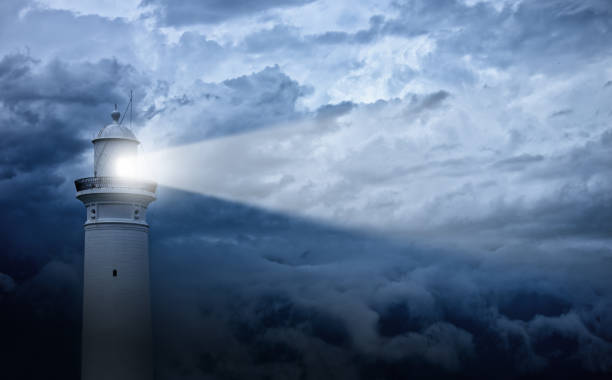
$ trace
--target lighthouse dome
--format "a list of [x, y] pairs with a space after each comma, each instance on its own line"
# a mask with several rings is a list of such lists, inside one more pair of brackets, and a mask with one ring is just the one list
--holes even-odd
[[130, 129], [117, 123], [113, 123], [106, 126], [99, 131], [94, 140], [101, 139], [120, 139], [137, 140], [136, 137]]
[[138, 142], [137, 138], [130, 129], [124, 126], [119, 123], [120, 114], [115, 105], [115, 110], [110, 114], [114, 122], [106, 126], [101, 129], [96, 136], [93, 141], [105, 139], [117, 139], [130, 140]]

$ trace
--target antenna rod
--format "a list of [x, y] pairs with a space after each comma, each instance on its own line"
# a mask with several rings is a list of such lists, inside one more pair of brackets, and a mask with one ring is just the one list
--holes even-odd
[[[130, 106], [132, 102], [132, 96], [130, 93], [130, 100], [128, 104], [127, 103], [126, 108], [124, 112], [121, 116], [121, 118], [119, 122], [119, 125], [121, 125], [123, 120], [124, 120], [126, 114], [128, 109]], [[130, 115], [130, 121], [131, 119], [131, 113]]]
[[130, 130], [132, 127], [132, 120], [133, 102], [133, 91], [131, 88], [130, 93]]

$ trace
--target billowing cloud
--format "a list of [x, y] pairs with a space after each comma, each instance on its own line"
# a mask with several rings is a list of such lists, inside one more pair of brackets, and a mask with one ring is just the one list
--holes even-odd
[[146, 111], [145, 115], [149, 120], [142, 132], [142, 138], [147, 139], [153, 143], [159, 142], [159, 147], [203, 140], [207, 138], [222, 136], [251, 131], [297, 120], [303, 115], [296, 107], [297, 100], [309, 93], [310, 89], [299, 84], [280, 71], [277, 65], [255, 73], [225, 80], [221, 83], [205, 83], [198, 81], [183, 94], [166, 98], [159, 106], [153, 104]]
[[170, 1], [146, 0], [141, 4], [145, 5], [154, 4], [159, 5], [159, 16], [165, 25], [178, 25], [206, 23], [218, 23], [233, 18], [247, 15], [250, 16], [254, 13], [260, 12], [271, 8], [297, 6], [305, 4], [314, 0], [282, 0], [242, 1], [238, 0], [222, 1], [217, 0], [199, 1], [186, 1], [178, 3]]
[[[154, 311], [158, 317], [159, 367], [166, 377], [181, 372], [186, 376], [241, 377], [249, 373], [278, 378], [293, 376], [308, 378], [334, 377], [345, 378], [380, 376], [392, 378], [408, 371], [416, 376], [445, 377], [463, 373], [476, 378], [487, 378], [503, 370], [509, 377], [562, 375], [566, 369], [585, 377], [610, 370], [609, 354], [612, 348], [604, 320], [609, 317], [609, 281], [594, 250], [590, 258], [577, 259], [576, 252], [588, 252], [585, 247], [549, 249], [509, 246], [491, 255], [475, 255], [418, 244], [404, 245], [355, 231], [339, 229], [200, 196], [163, 191], [152, 227], [162, 233], [153, 238]], [[174, 218], [184, 218], [179, 236], [166, 231], [177, 231]], [[580, 265], [580, 273], [567, 275], [573, 265]], [[201, 276], [203, 268], [216, 268]], [[595, 287], [605, 293], [593, 294]]]
[[[91, 123], [94, 112], [99, 112], [114, 99], [118, 102], [125, 99], [126, 95], [120, 93], [116, 83], [121, 80], [124, 91], [131, 87], [141, 87], [143, 80], [132, 67], [120, 64], [114, 60], [103, 60], [93, 64], [69, 64], [57, 60], [41, 66], [34, 58], [20, 54], [4, 56], [0, 63], [0, 83], [4, 90], [0, 96], [2, 107], [3, 138], [0, 147], [2, 151], [0, 162], [5, 177], [14, 177], [17, 171], [29, 172], [36, 168], [53, 167], [69, 160], [89, 147], [85, 138], [93, 135], [93, 130], [89, 130], [89, 136], [84, 127]], [[53, 144], [47, 139], [52, 137]]]
[[78, 233], [65, 235], [57, 233], [56, 228], [77, 221], [72, 227], [79, 229], [78, 205], [73, 203], [73, 176], [78, 173], [84, 176], [91, 174], [88, 166], [91, 162], [90, 141], [95, 131], [111, 118], [98, 118], [100, 114], [108, 114], [113, 102], [125, 102], [130, 87], [144, 91], [148, 80], [131, 67], [110, 59], [89, 63], [70, 63], [59, 60], [44, 63], [22, 53], [4, 56], [0, 61], [0, 82], [3, 89], [0, 99], [2, 138], [0, 142], [0, 204], [3, 210], [0, 220], [2, 226], [1, 239], [4, 249], [1, 262], [12, 270], [7, 273], [18, 281], [24, 280], [48, 261], [65, 250], [71, 251], [76, 248], [72, 243], [80, 238]]
[[159, 199], [151, 205], [151, 267], [158, 378], [269, 378], [339, 379], [468, 378], [600, 378], [612, 373], [612, 285], [610, 278], [611, 111], [610, 4], [606, 1], [388, 1], [351, 4], [338, 1], [182, 2], [146, 1], [130, 11], [107, 9], [98, 4], [46, 0], [42, 2], [3, 2], [0, 6], [0, 220], [0, 325], [7, 378], [78, 378], [82, 264], [82, 206], [74, 197], [73, 179], [91, 174], [91, 135], [107, 122], [113, 102], [124, 107], [130, 90], [136, 92], [133, 126], [151, 166], [161, 172]]

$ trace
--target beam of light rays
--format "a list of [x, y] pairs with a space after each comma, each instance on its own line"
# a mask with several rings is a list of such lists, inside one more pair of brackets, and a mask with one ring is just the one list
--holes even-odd
[[[138, 171], [144, 178], [156, 180], [160, 185], [272, 210], [307, 217], [340, 226], [374, 229], [383, 233], [404, 234], [411, 231], [426, 234], [437, 230], [448, 219], [469, 208], [473, 216], [487, 211], [488, 193], [478, 199], [460, 194], [444, 199], [446, 192], [456, 191], [458, 175], [467, 178], [481, 176], [482, 158], [472, 160], [457, 168], [451, 165], [454, 159], [452, 151], [436, 150], [435, 160], [431, 161], [431, 131], [420, 128], [406, 129], [403, 123], [387, 125], [385, 130], [373, 133], [372, 127], [376, 121], [362, 115], [360, 120], [345, 123], [342, 119], [312, 118], [282, 126], [216, 138], [141, 154]], [[451, 202], [448, 208], [439, 207], [439, 202]], [[145, 141], [143, 146], [153, 145]]]
[[[339, 124], [337, 119], [312, 118], [283, 125], [177, 146], [141, 153], [139, 160], [141, 177], [157, 181], [159, 185], [200, 194], [269, 210], [297, 216], [344, 228], [364, 228], [374, 233], [399, 235], [406, 231], [398, 231], [395, 210], [380, 212], [378, 198], [383, 197], [385, 203], [382, 207], [394, 207], [386, 197], [387, 185], [374, 183], [361, 187], [359, 180], [347, 179], [353, 169], [366, 171], [377, 170], [364, 166], [364, 160], [348, 167], [347, 160], [371, 139], [370, 133]], [[401, 218], [410, 217], [411, 210], [401, 210]], [[153, 146], [151, 142], [143, 141], [143, 146]]]
[[[140, 155], [141, 176], [155, 180], [161, 185], [267, 209], [310, 218], [340, 226], [364, 228], [390, 235], [415, 236], [471, 245], [476, 241], [486, 249], [499, 246], [500, 232], [510, 239], [528, 239], [527, 223], [544, 231], [547, 225], [540, 216], [547, 211], [552, 198], [564, 196], [564, 182], [549, 174], [566, 164], [565, 158], [549, 162], [536, 155], [517, 155], [511, 147], [507, 147], [506, 135], [497, 134], [491, 139], [478, 140], [475, 136], [483, 131], [463, 128], [460, 135], [444, 121], [458, 117], [455, 113], [427, 122], [415, 122], [404, 115], [404, 108], [392, 105], [377, 113], [365, 108], [343, 116], [326, 119], [314, 117], [285, 125], [156, 150]], [[592, 154], [608, 156], [603, 146]], [[381, 122], [381, 112], [384, 116], [384, 128], [378, 128]], [[143, 141], [144, 146], [154, 146], [153, 141]]]
[[[300, 122], [286, 126], [260, 130], [251, 133], [228, 136], [141, 154], [138, 160], [138, 176], [142, 178], [154, 179], [161, 185], [261, 207], [309, 215], [316, 215], [304, 209], [305, 203], [294, 202], [299, 199], [300, 187], [298, 178], [320, 182], [326, 179], [317, 171], [322, 168], [313, 158], [312, 146], [305, 146], [309, 141], [308, 136], [326, 127], [323, 123], [312, 122]], [[125, 173], [129, 171], [128, 158], [120, 162]]]
[[337, 227], [363, 229], [375, 234], [405, 239], [434, 233], [428, 226], [420, 208], [427, 203], [422, 200], [440, 193], [436, 179], [429, 179], [417, 186], [409, 185], [414, 179], [409, 175], [403, 175], [398, 181], [389, 183], [385, 178], [387, 170], [395, 164], [384, 157], [359, 157], [359, 152], [372, 141], [371, 131], [324, 119], [314, 118], [282, 126], [216, 138], [140, 154], [138, 162], [140, 175], [146, 179], [153, 179], [163, 186], [214, 197], [272, 211], [303, 217]]

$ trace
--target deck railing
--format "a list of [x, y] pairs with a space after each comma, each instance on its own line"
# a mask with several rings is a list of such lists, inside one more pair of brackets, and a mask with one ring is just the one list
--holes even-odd
[[88, 177], [75, 180], [76, 192], [86, 190], [108, 188], [127, 188], [147, 191], [150, 192], [155, 193], [157, 185], [155, 182], [121, 177]]

